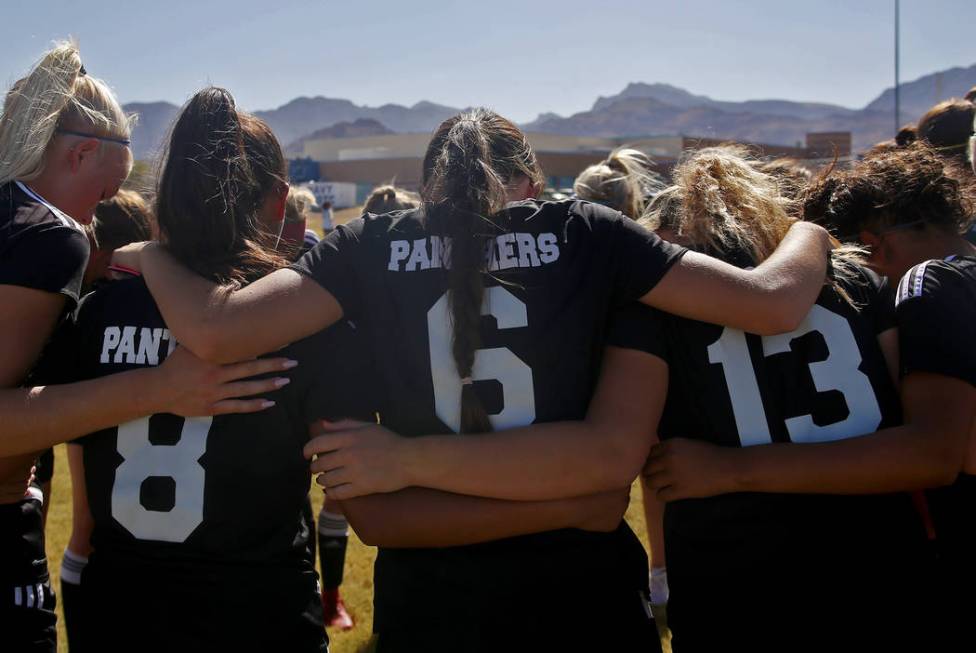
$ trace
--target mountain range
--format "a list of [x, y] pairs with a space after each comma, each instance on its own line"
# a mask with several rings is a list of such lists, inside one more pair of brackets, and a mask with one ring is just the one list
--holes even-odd
[[[597, 98], [590, 110], [564, 117], [554, 113], [544, 113], [522, 127], [528, 130], [571, 135], [620, 137], [676, 134], [774, 144], [792, 145], [803, 141], [807, 131], [852, 131], [855, 152], [893, 136], [894, 89], [890, 87], [860, 110], [831, 104], [770, 99], [735, 102], [718, 100], [667, 84], [631, 83], [617, 95]], [[254, 112], [269, 124], [289, 153], [300, 152], [300, 140], [315, 136], [364, 135], [391, 132], [429, 132], [460, 109], [423, 101], [409, 107], [394, 104], [372, 107], [358, 105], [348, 100], [320, 97], [299, 97], [275, 109]], [[976, 64], [940, 71], [901, 85], [901, 123], [913, 122], [939, 100], [961, 96], [976, 85]], [[179, 108], [167, 102], [129, 103], [124, 108], [141, 116], [133, 133], [133, 149], [137, 160], [155, 157]]]

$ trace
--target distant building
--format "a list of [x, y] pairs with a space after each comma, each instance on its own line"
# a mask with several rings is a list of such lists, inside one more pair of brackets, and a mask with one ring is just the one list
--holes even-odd
[[[404, 188], [415, 190], [420, 187], [422, 159], [430, 139], [428, 133], [400, 133], [370, 136], [339, 138], [310, 138], [302, 144], [302, 157], [318, 164], [318, 179], [356, 184], [356, 200], [360, 203], [376, 185], [392, 181]], [[624, 145], [641, 150], [651, 157], [658, 172], [667, 176], [683, 152], [724, 143], [729, 140], [675, 136], [658, 136], [623, 138], [571, 136], [534, 132], [526, 134], [547, 177], [547, 184], [554, 188], [570, 188], [577, 175], [586, 167], [602, 160], [615, 148]], [[807, 134], [807, 147], [794, 147], [748, 143], [760, 156], [768, 158], [790, 157], [802, 160], [832, 158], [835, 147], [840, 158], [849, 157], [851, 149], [851, 133]]]

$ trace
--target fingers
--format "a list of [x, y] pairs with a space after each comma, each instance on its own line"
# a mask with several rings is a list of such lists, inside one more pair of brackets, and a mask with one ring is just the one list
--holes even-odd
[[[331, 500], [342, 501], [365, 495], [360, 492], [352, 485], [347, 483], [333, 487], [325, 487], [326, 496]], [[320, 478], [315, 481], [324, 487], [323, 482]]]
[[330, 421], [326, 419], [321, 419], [318, 423], [322, 432], [326, 433], [357, 429], [375, 425], [374, 423], [364, 422], [352, 419], [341, 419], [337, 421]]
[[218, 399], [228, 399], [245, 397], [272, 392], [281, 388], [288, 384], [290, 380], [284, 377], [276, 377], [269, 379], [264, 379], [227, 383], [221, 386], [218, 391]]
[[234, 381], [238, 379], [289, 370], [297, 366], [299, 362], [286, 358], [263, 358], [229, 364], [221, 366], [218, 375], [218, 381], [224, 383]]
[[328, 490], [328, 489], [351, 483], [352, 477], [344, 468], [340, 468], [320, 474], [317, 478], [317, 482]]
[[347, 461], [347, 457], [344, 451], [335, 451], [319, 455], [310, 465], [311, 472], [316, 474], [336, 470], [344, 466]]
[[234, 399], [225, 399], [212, 405], [210, 415], [217, 415], [243, 413], [252, 413], [267, 409], [275, 405], [274, 401], [263, 399], [252, 399], [248, 400]]
[[323, 434], [312, 439], [306, 444], [303, 450], [306, 459], [311, 459], [313, 456], [320, 455], [337, 450], [350, 445], [353, 441], [355, 437], [354, 431], [344, 431], [343, 432]]

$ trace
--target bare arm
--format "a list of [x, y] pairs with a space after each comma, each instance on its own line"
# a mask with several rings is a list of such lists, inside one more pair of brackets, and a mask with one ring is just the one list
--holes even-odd
[[821, 227], [806, 222], [796, 222], [774, 253], [754, 270], [744, 270], [707, 256], [689, 251], [641, 301], [670, 313], [701, 321], [729, 326], [760, 335], [773, 335], [794, 330], [809, 312], [825, 282], [826, 266], [831, 246], [829, 236]]
[[313, 473], [325, 472], [319, 480], [335, 498], [345, 499], [377, 492], [390, 492], [409, 486], [425, 487], [462, 494], [513, 500], [548, 500], [596, 493], [629, 486], [639, 473], [653, 441], [667, 390], [667, 366], [661, 359], [640, 351], [608, 347], [597, 387], [584, 420], [546, 423], [485, 434], [401, 438], [373, 424], [320, 436], [308, 442], [306, 456], [319, 455], [312, 465]]
[[597, 531], [610, 531], [617, 527], [627, 506], [628, 492], [624, 490], [570, 499], [540, 502], [507, 501], [458, 495], [420, 488], [410, 488], [399, 492], [365, 496], [340, 502], [356, 534], [368, 545], [401, 548], [459, 546], [516, 536], [566, 528], [581, 528]]
[[742, 448], [723, 448], [699, 442], [672, 440], [655, 447], [646, 469], [649, 483], [659, 490], [659, 498], [671, 500], [744, 491], [837, 494], [865, 494], [904, 491], [944, 485], [954, 481], [962, 467], [970, 432], [976, 419], [976, 388], [960, 380], [940, 375], [913, 372], [902, 381], [902, 400], [906, 421], [905, 425], [850, 439], [818, 444], [775, 444]]
[[199, 415], [227, 412], [251, 412], [266, 407], [264, 400], [224, 401], [228, 398], [270, 392], [277, 388], [274, 379], [236, 383], [239, 378], [287, 369], [285, 359], [267, 359], [223, 367], [206, 364], [179, 348], [160, 367], [135, 370], [78, 383], [27, 388], [17, 387], [38, 358], [55, 325], [63, 307], [63, 296], [20, 287], [0, 286], [0, 305], [5, 307], [0, 318], [0, 414], [3, 418], [0, 440], [0, 456], [25, 456], [32, 459], [34, 453], [64, 441], [157, 412]]
[[341, 319], [343, 312], [335, 297], [314, 281], [292, 270], [286, 269], [279, 270], [245, 287], [236, 290], [220, 286], [195, 274], [176, 261], [160, 244], [143, 244], [137, 254], [138, 263], [122, 258], [123, 262], [140, 266], [149, 288], [169, 328], [179, 341], [203, 359], [220, 363], [243, 360], [278, 349], [290, 343], [318, 332]]

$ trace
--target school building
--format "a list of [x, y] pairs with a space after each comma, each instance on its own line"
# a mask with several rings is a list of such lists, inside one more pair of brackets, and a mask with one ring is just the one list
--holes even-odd
[[[400, 133], [394, 134], [341, 138], [324, 138], [305, 141], [298, 161], [294, 161], [308, 177], [333, 182], [349, 182], [357, 185], [357, 201], [361, 202], [376, 185], [393, 181], [402, 187], [416, 191], [420, 184], [422, 159], [430, 138], [429, 133]], [[667, 176], [682, 152], [727, 142], [723, 140], [682, 136], [656, 136], [632, 138], [614, 138], [575, 136], [530, 132], [527, 136], [547, 177], [548, 186], [558, 189], [570, 188], [576, 176], [587, 166], [601, 161], [615, 148], [624, 145], [643, 151], [651, 157], [659, 173]], [[789, 157], [802, 160], [846, 159], [851, 155], [851, 132], [807, 133], [805, 146], [799, 147], [747, 143], [760, 157], [769, 158]]]

